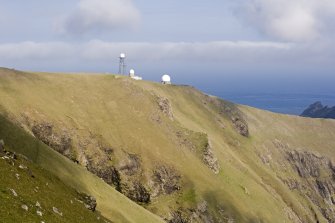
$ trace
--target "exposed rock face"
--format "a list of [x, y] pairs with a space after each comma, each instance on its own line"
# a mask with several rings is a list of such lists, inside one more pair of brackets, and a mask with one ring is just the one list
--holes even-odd
[[328, 118], [335, 119], [335, 106], [330, 108], [327, 106], [323, 106], [321, 102], [318, 101], [309, 106], [309, 107], [300, 115], [304, 117], [319, 118]]
[[300, 184], [297, 181], [283, 181], [287, 184], [289, 182], [290, 189], [298, 189], [304, 192], [307, 197], [318, 207], [325, 218], [331, 223], [335, 223], [335, 182], [333, 165], [329, 159], [312, 153], [307, 152], [293, 151], [287, 151], [287, 158], [288, 160], [302, 179]]
[[215, 157], [211, 147], [209, 143], [208, 143], [205, 149], [204, 148], [203, 159], [204, 163], [216, 174], [218, 174], [220, 170], [220, 166], [218, 162], [218, 159]]
[[119, 162], [121, 163], [117, 166], [120, 173], [122, 180], [122, 193], [132, 200], [140, 204], [145, 204], [150, 203], [151, 197], [149, 190], [145, 187], [143, 182], [141, 180], [143, 171], [141, 165], [141, 159], [140, 155], [127, 153], [125, 152], [126, 158]]
[[232, 117], [232, 121], [235, 128], [239, 134], [245, 137], [248, 137], [249, 135], [248, 125], [247, 124], [244, 119], [242, 119], [239, 117]]
[[317, 187], [320, 194], [325, 200], [328, 204], [333, 205], [335, 205], [335, 181], [330, 179], [323, 180], [317, 179], [316, 182]]
[[[88, 131], [85, 137], [78, 138], [75, 132], [58, 134], [54, 129], [54, 125], [47, 122], [40, 122], [31, 120], [29, 117], [25, 117], [26, 122], [31, 129], [36, 138], [37, 138], [52, 148], [71, 159], [75, 162], [84, 166], [92, 173], [103, 179], [106, 183], [114, 187], [119, 191], [137, 203], [149, 203], [151, 195], [144, 185], [139, 182], [140, 176], [142, 172], [141, 165], [140, 155], [124, 153], [125, 158], [116, 165], [114, 166], [112, 163], [114, 155], [114, 149], [104, 142], [103, 138]], [[88, 209], [95, 211], [94, 205], [95, 201], [94, 198], [87, 197], [82, 199]], [[76, 157], [68, 156], [73, 146], [77, 151]], [[72, 141], [76, 141], [76, 144], [72, 145]]]
[[160, 109], [168, 118], [172, 120], [174, 119], [172, 110], [170, 102], [167, 98], [159, 97], [158, 100], [158, 104]]
[[174, 169], [166, 166], [159, 166], [154, 170], [152, 178], [152, 192], [153, 190], [152, 196], [157, 196], [163, 194], [170, 194], [178, 190], [180, 190], [180, 182], [179, 182], [181, 177]]
[[72, 140], [70, 136], [65, 132], [61, 134], [56, 133], [53, 129], [53, 125], [50, 123], [45, 122], [33, 126], [32, 129], [33, 135], [47, 145], [54, 149], [58, 152], [70, 158], [72, 158], [73, 157], [69, 157], [72, 146]]
[[108, 184], [115, 187], [116, 189], [117, 190], [121, 192], [122, 190], [120, 173], [119, 172], [114, 166], [107, 166], [101, 165], [103, 166], [96, 165], [89, 161], [87, 167], [88, 170], [94, 174], [101, 178]]
[[130, 199], [138, 203], [148, 203], [150, 202], [150, 198], [151, 196], [147, 189], [140, 183], [139, 182], [135, 182], [132, 189], [130, 189], [127, 195]]
[[327, 166], [328, 168], [329, 161], [323, 157], [319, 157], [314, 154], [306, 152], [303, 152], [294, 151], [290, 152], [287, 152], [288, 158], [289, 160], [295, 167], [300, 176], [301, 177], [305, 178], [310, 177], [319, 177], [320, 175], [320, 166]]

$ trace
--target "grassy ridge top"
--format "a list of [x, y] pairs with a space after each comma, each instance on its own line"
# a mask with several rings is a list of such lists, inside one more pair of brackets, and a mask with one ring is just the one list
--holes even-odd
[[[27, 73], [8, 70], [0, 70], [0, 94], [2, 110], [7, 112], [13, 121], [28, 129], [24, 120], [28, 118], [35, 122], [50, 122], [60, 131], [65, 131], [75, 136], [77, 145], [92, 134], [114, 148], [113, 161], [116, 165], [123, 162], [125, 154], [135, 154], [141, 157], [141, 180], [149, 184], [154, 170], [161, 165], [173, 167], [181, 177], [181, 191], [168, 195], [155, 197], [146, 208], [158, 215], [164, 216], [171, 211], [183, 207], [193, 208], [206, 200], [208, 207], [207, 212], [213, 219], [220, 218], [233, 219], [237, 222], [296, 222], [297, 216], [302, 216], [303, 222], [313, 222], [316, 214], [321, 222], [326, 222], [318, 208], [303, 196], [289, 189], [278, 176], [296, 179], [297, 175], [289, 171], [284, 173], [276, 164], [278, 160], [286, 164], [282, 153], [271, 153], [272, 164], [266, 165], [262, 162], [263, 155], [277, 150], [275, 142], [279, 140], [290, 145], [289, 149], [303, 148], [308, 151], [317, 152], [325, 156], [334, 157], [334, 143], [335, 122], [331, 121], [305, 119], [298, 117], [275, 114], [244, 106], [237, 106], [214, 97], [210, 97], [190, 87], [180, 86], [167, 86], [145, 81], [136, 82], [125, 77], [110, 75], [102, 75]], [[84, 168], [79, 167], [52, 151], [46, 150], [42, 153], [31, 152], [30, 156], [37, 156], [37, 162], [46, 167], [51, 164], [53, 172], [70, 185], [96, 196], [99, 210], [107, 217], [132, 222], [139, 222], [139, 217], [146, 218], [146, 222], [159, 220], [122, 196], [113, 192], [111, 188], [85, 172]], [[221, 168], [217, 175], [204, 163], [204, 159], [197, 146], [203, 144], [203, 137], [209, 142], [213, 155]], [[247, 121], [250, 137], [244, 137], [236, 131], [236, 116]], [[160, 103], [167, 100], [171, 106], [166, 112]], [[84, 152], [94, 154], [95, 149]], [[224, 210], [221, 217], [218, 210]], [[110, 208], [114, 211], [108, 216]], [[287, 162], [286, 169], [291, 168]], [[124, 202], [117, 205], [115, 201]]]

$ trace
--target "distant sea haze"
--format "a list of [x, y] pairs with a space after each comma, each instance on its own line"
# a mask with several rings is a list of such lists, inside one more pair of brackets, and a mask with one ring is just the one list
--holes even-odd
[[242, 93], [244, 94], [232, 93], [220, 93], [216, 95], [226, 100], [228, 100], [238, 104], [242, 104], [278, 113], [297, 115], [300, 115], [308, 106], [317, 101], [321, 101], [323, 105], [327, 105], [330, 107], [335, 106], [335, 95], [327, 95], [305, 94], [271, 94], [267, 93], [261, 94], [251, 94]]

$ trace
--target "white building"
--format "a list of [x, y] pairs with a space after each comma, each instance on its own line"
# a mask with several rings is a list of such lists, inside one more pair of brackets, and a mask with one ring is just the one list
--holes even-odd
[[134, 76], [135, 78], [135, 70], [133, 69], [132, 68], [129, 72], [129, 77], [133, 78]]
[[162, 84], [168, 85], [166, 84], [171, 84], [171, 77], [168, 75], [166, 74], [162, 76]]
[[135, 80], [142, 80], [143, 78], [139, 76], [136, 76], [135, 74], [135, 70], [133, 69], [132, 68], [129, 72], [129, 77]]

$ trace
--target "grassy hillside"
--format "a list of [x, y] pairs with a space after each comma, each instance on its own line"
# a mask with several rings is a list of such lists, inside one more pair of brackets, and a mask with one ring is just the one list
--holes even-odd
[[[70, 222], [99, 222], [103, 223], [108, 221], [99, 215], [99, 213], [88, 210], [85, 206], [85, 198], [73, 189], [67, 186], [47, 171], [39, 167], [30, 161], [19, 155], [15, 155], [10, 153], [0, 152], [0, 201], [0, 220], [7, 223], [14, 222]], [[86, 202], [88, 206], [90, 204]]]
[[[96, 198], [98, 204], [97, 209], [104, 216], [113, 222], [163, 222], [160, 218], [147, 211], [143, 208], [129, 200], [97, 177], [90, 173], [84, 168], [76, 164], [49, 148], [44, 144], [36, 139], [21, 128], [9, 121], [7, 117], [8, 113], [5, 112], [0, 118], [0, 138], [6, 142], [7, 149], [23, 155], [46, 170], [51, 172], [67, 185], [75, 189], [79, 192], [83, 192]], [[53, 187], [64, 193], [64, 196], [68, 196], [71, 192], [65, 193], [67, 189], [59, 188], [58, 185]], [[79, 217], [76, 221], [72, 220], [68, 222], [95, 222], [89, 218], [85, 218], [85, 221], [81, 221]], [[36, 183], [30, 183], [27, 178], [27, 182], [19, 187], [24, 188], [25, 185], [31, 187]], [[14, 176], [7, 176], [5, 169], [1, 177], [6, 179]], [[3, 181], [2, 187], [9, 187], [8, 182]], [[59, 219], [59, 222], [66, 222], [70, 219]], [[13, 221], [15, 216], [11, 215], [7, 217]], [[72, 216], [82, 215], [79, 209], [77, 213]], [[48, 200], [52, 200], [52, 196], [47, 195]], [[29, 198], [27, 191], [25, 191], [27, 199]], [[44, 171], [42, 177], [45, 177], [46, 173]], [[6, 202], [4, 205], [8, 207]], [[77, 209], [73, 209], [75, 212]], [[71, 211], [69, 210], [63, 212]]]
[[[24, 152], [36, 162], [57, 175], [64, 183], [93, 195], [97, 198], [98, 209], [103, 215], [112, 220], [118, 218], [131, 222], [150, 222], [139, 218], [146, 217], [154, 222], [155, 216], [148, 213], [134, 203], [115, 192], [114, 187], [153, 213], [162, 217], [171, 222], [294, 222], [327, 222], [334, 218], [331, 204], [335, 191], [331, 189], [334, 181], [331, 177], [333, 169], [330, 157], [335, 157], [334, 145], [335, 121], [326, 120], [313, 120], [291, 116], [280, 115], [243, 106], [238, 106], [204, 94], [190, 87], [180, 86], [163, 86], [159, 84], [143, 81], [137, 82], [124, 77], [109, 75], [79, 75], [32, 73], [26, 73], [3, 69], [0, 73], [0, 94], [2, 111], [19, 127], [70, 159], [64, 159], [57, 153], [46, 149], [39, 153], [28, 148]], [[105, 180], [110, 186], [86, 172], [85, 168]], [[78, 162], [82, 167], [72, 161]]]

